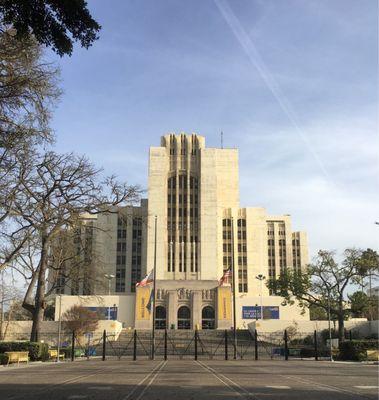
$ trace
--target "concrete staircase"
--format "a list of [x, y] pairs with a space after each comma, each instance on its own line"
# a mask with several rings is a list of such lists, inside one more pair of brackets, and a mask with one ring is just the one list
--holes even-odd
[[[134, 330], [123, 329], [116, 341], [107, 340], [106, 356], [129, 357], [133, 357], [134, 351], [134, 341], [136, 341], [136, 351], [137, 358], [149, 358], [151, 355], [152, 331], [137, 331], [136, 340], [134, 340]], [[193, 359], [195, 355], [195, 330], [167, 330], [167, 354], [169, 358], [186, 358]], [[225, 330], [199, 330], [197, 343], [198, 355], [199, 358], [210, 358], [223, 359], [225, 356]], [[237, 330], [237, 358], [249, 358], [254, 357], [254, 342], [248, 330]], [[155, 357], [160, 358], [164, 358], [165, 349], [164, 330], [155, 330]], [[228, 338], [227, 343], [229, 359], [234, 356], [234, 339], [233, 332], [229, 330], [227, 332]]]

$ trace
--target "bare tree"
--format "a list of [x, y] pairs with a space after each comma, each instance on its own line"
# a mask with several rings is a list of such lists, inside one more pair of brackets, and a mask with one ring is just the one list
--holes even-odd
[[75, 331], [76, 335], [83, 335], [84, 333], [96, 331], [99, 320], [99, 316], [97, 312], [89, 310], [83, 306], [74, 305], [68, 310], [63, 314], [62, 319], [64, 322], [64, 328], [69, 331]]
[[49, 124], [52, 108], [60, 94], [57, 84], [58, 69], [52, 64], [44, 61], [41, 48], [33, 37], [27, 35], [18, 41], [15, 37], [12, 29], [5, 31], [0, 31], [0, 244], [0, 269], [4, 268], [18, 253], [27, 239], [25, 228], [18, 231], [19, 227], [15, 225], [12, 216], [15, 202], [20, 192], [21, 181], [25, 180], [34, 161], [36, 146], [52, 141], [53, 136]]
[[[17, 268], [17, 263], [24, 257], [23, 262], [35, 263], [30, 270], [31, 275], [23, 306], [34, 315], [31, 336], [31, 341], [38, 341], [41, 323], [46, 305], [46, 292], [47, 274], [50, 267], [54, 268], [51, 263], [51, 257], [54, 252], [54, 247], [64, 231], [71, 231], [77, 229], [84, 214], [94, 214], [112, 212], [111, 207], [134, 203], [139, 196], [139, 187], [119, 183], [112, 177], [101, 180], [101, 171], [95, 168], [86, 158], [76, 156], [72, 154], [59, 155], [53, 152], [37, 155], [34, 167], [29, 170], [20, 184], [20, 193], [14, 203], [11, 211], [13, 223], [17, 228], [17, 232], [24, 232], [27, 237], [28, 246], [32, 246], [34, 253], [28, 253], [29, 261], [23, 256], [16, 257], [12, 265]], [[56, 263], [56, 272], [64, 270]]]

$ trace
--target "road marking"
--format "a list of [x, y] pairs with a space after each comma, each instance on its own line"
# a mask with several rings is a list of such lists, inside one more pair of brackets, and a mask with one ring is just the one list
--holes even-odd
[[161, 366], [161, 367], [157, 369], [155, 373], [149, 382], [144, 388], [140, 394], [136, 399], [136, 400], [140, 400], [146, 391], [151, 385], [154, 381], [160, 372], [164, 367], [167, 363], [167, 361], [165, 361]]
[[132, 390], [127, 396], [122, 399], [124, 400], [128, 400], [135, 392], [153, 373], [158, 370], [165, 365], [166, 365], [167, 361], [162, 361], [148, 373]]
[[377, 386], [354, 386], [355, 388], [362, 389], [376, 389], [379, 387]]
[[276, 385], [278, 386], [272, 385], [266, 385], [266, 388], [277, 389], [290, 389], [290, 386], [284, 386]]
[[349, 395], [356, 399], [357, 398], [367, 398], [367, 397], [363, 395], [356, 392], [351, 391], [337, 387], [325, 384], [319, 383], [313, 381], [308, 379], [300, 378], [288, 375], [278, 375], [278, 376], [296, 381], [302, 383], [310, 384], [314, 386], [322, 389], [325, 390], [325, 389]]
[[[68, 379], [58, 383], [50, 385], [47, 387], [36, 391], [35, 393], [41, 393], [48, 392], [52, 390], [57, 387], [62, 386], [79, 381], [79, 380], [94, 376], [99, 374], [107, 370], [110, 370], [117, 369], [117, 367], [108, 367], [107, 365], [107, 367], [99, 369], [92, 373], [78, 376], [73, 378]], [[29, 396], [31, 394], [27, 393], [29, 394], [16, 395], [12, 397], [8, 398], [8, 400], [11, 400], [22, 399]], [[89, 396], [86, 396], [82, 398], [86, 398]]]
[[[203, 368], [209, 372], [213, 375], [221, 382], [235, 393], [242, 397], [246, 396], [251, 399], [255, 400], [259, 400], [261, 399], [254, 394], [250, 392], [226, 376], [219, 372], [218, 372], [209, 366], [199, 361], [194, 361], [197, 363]], [[241, 391], [238, 391], [234, 388], [236, 387]], [[231, 385], [227, 382], [225, 381], [229, 381], [232, 385]], [[232, 386], [233, 384], [235, 387]], [[222, 377], [223, 379], [220, 378]]]

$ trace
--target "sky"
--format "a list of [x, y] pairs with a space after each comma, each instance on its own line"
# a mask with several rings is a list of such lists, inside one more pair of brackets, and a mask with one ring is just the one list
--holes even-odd
[[85, 154], [108, 174], [117, 174], [120, 179], [147, 189], [148, 147], [160, 145], [160, 136], [170, 132], [196, 133], [205, 136], [207, 147], [220, 147], [220, 132], [224, 132], [224, 147], [239, 148], [240, 194], [242, 207], [265, 207], [270, 214], [291, 214], [293, 230], [307, 230], [311, 257], [320, 249], [335, 250], [340, 253], [347, 247], [379, 248], [379, 207], [378, 66], [378, 13], [376, 0], [194, 0], [185, 2], [180, 0], [88, 0], [88, 6], [93, 16], [102, 26], [99, 39], [88, 51], [76, 46], [72, 56], [61, 58], [50, 52], [46, 55], [60, 66], [63, 95], [54, 112], [52, 124], [57, 137], [55, 146], [58, 151]]

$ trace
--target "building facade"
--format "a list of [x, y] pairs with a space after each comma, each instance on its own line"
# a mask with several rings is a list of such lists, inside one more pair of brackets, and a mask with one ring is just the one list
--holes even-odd
[[[136, 288], [135, 284], [151, 271], [156, 260], [157, 295], [156, 326], [184, 329], [192, 328], [230, 328], [232, 321], [232, 308], [231, 289], [229, 285], [220, 286], [219, 281], [225, 272], [232, 269], [234, 262], [237, 313], [239, 324], [243, 324], [252, 318], [278, 318], [292, 310], [294, 318], [304, 318], [296, 306], [282, 310], [281, 299], [268, 291], [264, 281], [277, 276], [286, 268], [303, 269], [308, 262], [307, 237], [305, 232], [292, 232], [290, 215], [268, 215], [263, 207], [240, 208], [239, 196], [238, 149], [206, 148], [204, 137], [194, 134], [169, 134], [162, 137], [160, 146], [149, 148], [148, 199], [142, 201], [140, 206], [119, 208], [110, 213], [100, 214], [91, 221], [93, 228], [91, 245], [97, 261], [94, 267], [107, 277], [102, 284], [94, 285], [92, 294], [107, 294], [125, 296], [125, 301], [131, 302], [130, 311], [135, 328], [150, 329], [152, 322], [152, 313], [148, 308], [151, 290], [150, 286]], [[71, 294], [66, 287], [60, 291], [66, 294]]]

